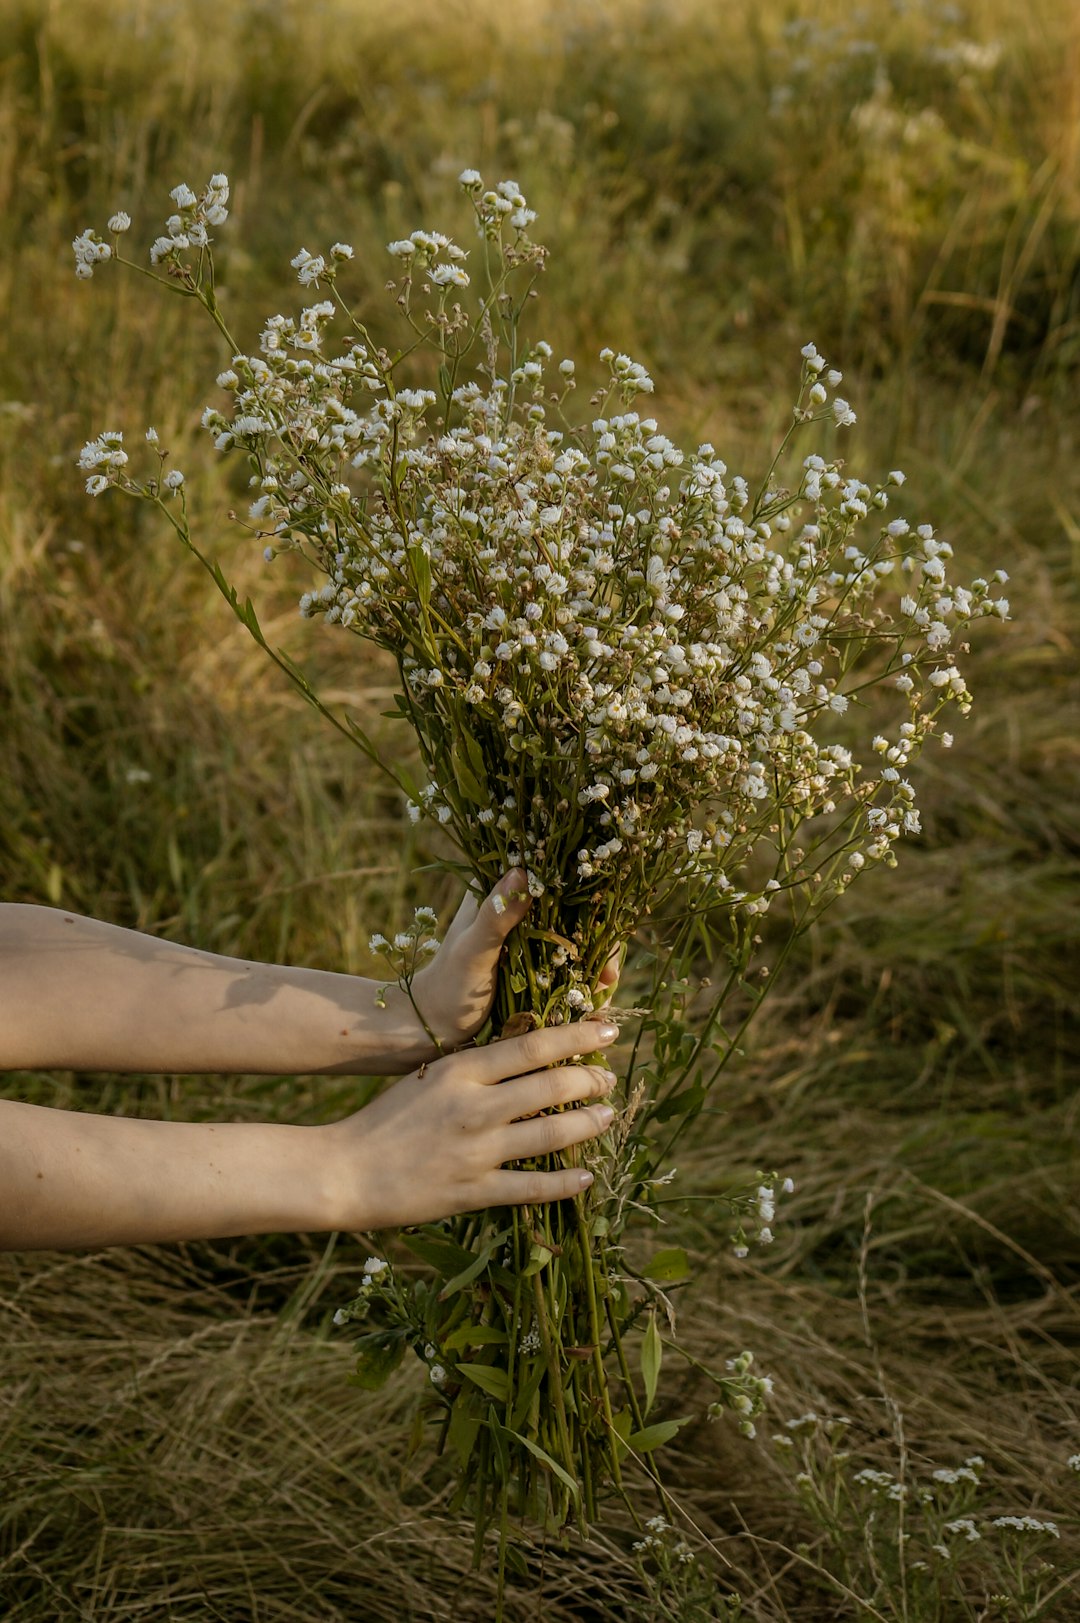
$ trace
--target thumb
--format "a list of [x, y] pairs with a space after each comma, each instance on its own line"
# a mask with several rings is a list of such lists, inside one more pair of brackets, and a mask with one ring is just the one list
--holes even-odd
[[466, 933], [467, 946], [475, 952], [496, 954], [511, 931], [525, 916], [531, 903], [525, 871], [515, 868], [504, 874], [480, 906]]

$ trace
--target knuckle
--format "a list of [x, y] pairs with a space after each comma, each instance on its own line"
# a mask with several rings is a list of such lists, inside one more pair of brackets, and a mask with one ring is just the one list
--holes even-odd
[[538, 1130], [537, 1135], [544, 1154], [562, 1146], [566, 1141], [565, 1135], [566, 1129], [564, 1119], [558, 1115], [549, 1115], [540, 1118], [537, 1125]]
[[546, 1050], [546, 1044], [543, 1033], [543, 1027], [523, 1036], [520, 1040], [520, 1057], [526, 1067], [538, 1067], [545, 1064], [550, 1057]]
[[567, 1071], [561, 1069], [556, 1071], [541, 1071], [539, 1078], [539, 1090], [544, 1098], [545, 1107], [563, 1104], [568, 1099], [573, 1099], [572, 1085], [567, 1080]]

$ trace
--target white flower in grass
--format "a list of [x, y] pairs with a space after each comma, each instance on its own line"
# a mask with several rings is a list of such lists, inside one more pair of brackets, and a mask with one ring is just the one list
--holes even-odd
[[174, 469], [165, 475], [163, 482], [164, 487], [171, 492], [174, 492], [182, 487], [185, 481], [185, 477], [182, 471], [178, 469]]
[[435, 285], [443, 287], [452, 286], [464, 288], [470, 286], [470, 278], [466, 271], [458, 265], [450, 263], [443, 263], [432, 267], [428, 273], [429, 278]]
[[993, 1519], [991, 1526], [1022, 1533], [1045, 1534], [1057, 1539], [1061, 1537], [1056, 1523], [1026, 1515], [1021, 1516], [1005, 1515]]
[[291, 259], [290, 263], [297, 272], [299, 282], [304, 286], [316, 284], [326, 271], [326, 264], [322, 256], [312, 254], [305, 248], [301, 248], [295, 256]]
[[835, 397], [832, 403], [832, 409], [835, 422], [837, 426], [852, 426], [856, 421], [856, 414], [847, 401], [839, 397]]
[[94, 265], [108, 261], [112, 256], [112, 247], [103, 242], [90, 230], [73, 239], [72, 246], [76, 261], [75, 272], [80, 279], [92, 278]]
[[118, 211], [108, 219], [108, 229], [115, 234], [121, 234], [130, 229], [131, 223], [130, 216], [124, 211]]

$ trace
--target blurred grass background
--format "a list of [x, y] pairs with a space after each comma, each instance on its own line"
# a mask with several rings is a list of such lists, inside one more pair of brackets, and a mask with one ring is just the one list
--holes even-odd
[[[0, 21], [0, 749], [0, 895], [75, 909], [224, 952], [369, 972], [366, 937], [432, 891], [428, 849], [369, 771], [283, 687], [188, 558], [134, 505], [85, 499], [74, 457], [93, 433], [154, 423], [187, 475], [203, 536], [278, 640], [394, 749], [405, 747], [379, 718], [390, 676], [296, 619], [297, 578], [266, 567], [226, 518], [242, 489], [197, 427], [223, 357], [189, 310], [117, 274], [75, 284], [69, 240], [122, 206], [134, 216], [132, 247], [156, 234], [171, 185], [225, 168], [235, 187], [223, 252], [230, 323], [249, 338], [266, 312], [296, 303], [288, 257], [343, 237], [357, 246], [353, 288], [365, 310], [382, 311], [383, 244], [420, 224], [459, 232], [453, 178], [466, 165], [520, 180], [553, 253], [537, 329], [583, 363], [607, 342], [644, 360], [657, 379], [656, 413], [669, 433], [713, 440], [732, 467], [760, 468], [788, 409], [799, 347], [810, 338], [841, 368], [859, 417], [848, 455], [858, 469], [906, 468], [905, 512], [951, 539], [966, 575], [1008, 568], [1013, 621], [981, 632], [968, 663], [977, 706], [952, 750], [919, 767], [926, 836], [906, 845], [898, 871], [869, 876], [804, 944], [673, 1184], [664, 1242], [689, 1245], [698, 1271], [679, 1318], [685, 1343], [711, 1364], [749, 1345], [776, 1379], [775, 1416], [750, 1443], [722, 1424], [688, 1426], [667, 1451], [677, 1498], [716, 1551], [717, 1616], [777, 1620], [1080, 1617], [1077, 1572], [1080, 1304], [1077, 997], [1080, 716], [1076, 651], [1080, 488], [1080, 28], [1072, 0], [935, 3], [661, 0], [261, 3], [8, 0]], [[367, 1253], [359, 1242], [298, 1236], [165, 1249], [0, 1258], [0, 1618], [11, 1619], [489, 1619], [492, 1581], [469, 1572], [470, 1534], [444, 1510], [453, 1484], [443, 1462], [404, 1457], [414, 1375], [374, 1399], [347, 1388], [348, 1344], [328, 1327]], [[865, 1527], [848, 1514], [827, 1537], [784, 1471], [768, 1435], [806, 1408], [850, 1415], [852, 1464], [923, 1475], [978, 1451], [988, 1461], [980, 1512], [1054, 1517], [1061, 1531], [1044, 1604], [1023, 1606], [988, 1546], [957, 1589], [925, 1603], [867, 1561]], [[175, 1116], [323, 1120], [365, 1097], [363, 1080], [7, 1075], [7, 1096], [84, 1109]], [[548, 1557], [512, 1602], [515, 1619], [690, 1618], [673, 1591], [646, 1593], [619, 1520], [593, 1544]], [[758, 1165], [796, 1178], [772, 1251], [735, 1265], [711, 1193]], [[671, 1413], [702, 1412], [708, 1393], [689, 1369], [670, 1384]]]

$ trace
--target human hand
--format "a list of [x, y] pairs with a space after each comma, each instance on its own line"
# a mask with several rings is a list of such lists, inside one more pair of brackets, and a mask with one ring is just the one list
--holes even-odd
[[[531, 903], [524, 873], [518, 868], [506, 873], [481, 903], [471, 891], [463, 899], [434, 960], [414, 976], [411, 993], [430, 1033], [439, 1039], [444, 1051], [451, 1051], [476, 1034], [488, 1016], [494, 994], [498, 964], [503, 945], [513, 929], [525, 918]], [[610, 994], [618, 980], [621, 954], [615, 953], [601, 974], [601, 984]]]
[[605, 1095], [615, 1084], [615, 1075], [598, 1065], [560, 1064], [614, 1042], [618, 1028], [605, 1021], [592, 1020], [541, 1029], [445, 1057], [404, 1077], [356, 1114], [320, 1131], [326, 1153], [326, 1197], [331, 1226], [350, 1231], [409, 1226], [491, 1206], [572, 1198], [591, 1182], [591, 1176], [574, 1168], [550, 1172], [505, 1169], [503, 1164], [563, 1150], [601, 1134], [615, 1114], [608, 1106], [594, 1104], [541, 1116], [536, 1113]]

